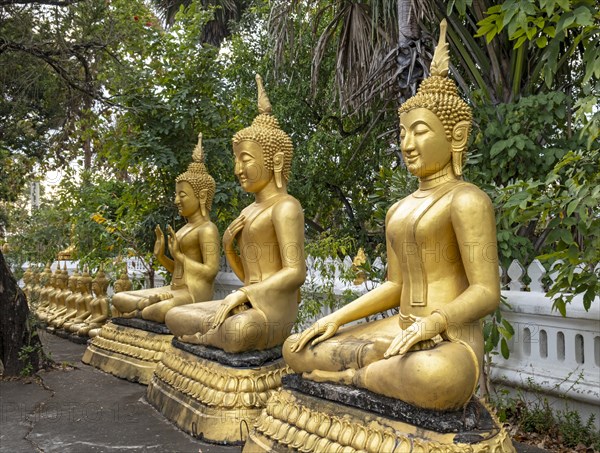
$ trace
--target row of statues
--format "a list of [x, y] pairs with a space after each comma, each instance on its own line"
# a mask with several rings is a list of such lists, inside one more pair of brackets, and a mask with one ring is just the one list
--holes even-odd
[[[112, 303], [121, 316], [163, 323], [179, 342], [214, 348], [233, 354], [283, 347], [284, 363], [306, 380], [352, 386], [427, 409], [450, 412], [465, 407], [476, 390], [482, 365], [484, 349], [481, 319], [498, 308], [500, 294], [494, 212], [489, 198], [479, 188], [463, 180], [462, 172], [471, 125], [471, 111], [448, 76], [448, 50], [444, 21], [431, 67], [431, 76], [424, 80], [416, 95], [399, 107], [401, 150], [407, 170], [420, 180], [418, 190], [392, 205], [386, 216], [387, 280], [380, 286], [320, 320], [304, 331], [290, 336], [300, 301], [300, 288], [306, 277], [304, 250], [304, 218], [301, 204], [287, 192], [293, 151], [292, 141], [275, 118], [261, 78], [257, 75], [259, 114], [250, 125], [233, 136], [234, 171], [243, 190], [254, 195], [254, 202], [244, 209], [223, 233], [222, 244], [226, 259], [244, 285], [221, 300], [212, 300], [221, 247], [216, 226], [209, 219], [216, 182], [207, 174], [200, 135], [189, 169], [176, 179], [175, 203], [186, 224], [176, 232], [169, 226], [166, 244], [162, 230], [156, 226], [156, 257], [173, 276], [169, 287], [116, 293]], [[56, 307], [39, 313], [51, 323], [68, 323], [76, 330], [83, 314], [72, 317], [74, 307], [58, 297]], [[354, 323], [394, 307], [399, 313], [376, 321]], [[82, 300], [91, 297], [82, 282]], [[171, 258], [165, 254], [167, 243]]]
[[[65, 263], [62, 271], [59, 263], [53, 273], [49, 262], [43, 270], [28, 268], [23, 275], [24, 291], [30, 303], [32, 310], [40, 321], [55, 329], [61, 329], [67, 332], [83, 337], [95, 337], [109, 318], [110, 312], [109, 298], [106, 293], [110, 282], [101, 267], [93, 278], [86, 267], [80, 273], [77, 269], [69, 276]], [[125, 271], [114, 284], [115, 292], [131, 289], [131, 284]]]
[[[244, 286], [221, 300], [211, 300], [213, 279], [216, 275], [219, 251], [217, 232], [208, 215], [215, 185], [201, 162], [201, 142], [194, 154], [195, 162], [177, 180], [175, 201], [187, 224], [176, 233], [169, 228], [169, 248], [174, 260], [165, 257], [161, 230], [157, 227], [157, 258], [174, 274], [172, 287], [116, 294], [113, 305], [124, 314], [162, 322], [183, 342], [212, 346], [231, 352], [267, 349], [285, 342], [283, 353], [289, 366], [309, 379], [353, 385], [428, 408], [457, 410], [469, 400], [477, 384], [483, 356], [483, 338], [480, 319], [497, 308], [500, 294], [493, 209], [489, 198], [479, 189], [461, 178], [471, 124], [471, 110], [458, 94], [455, 83], [448, 78], [448, 46], [443, 32], [432, 63], [431, 74], [421, 85], [417, 94], [399, 108], [402, 153], [408, 170], [419, 179], [419, 190], [390, 207], [386, 220], [388, 270], [386, 283], [324, 318], [300, 334], [289, 337], [297, 312], [300, 288], [305, 278], [303, 211], [298, 201], [286, 192], [292, 157], [292, 141], [280, 127], [258, 76], [259, 114], [251, 126], [234, 135], [235, 173], [244, 191], [254, 194], [255, 200], [232, 222], [223, 235], [224, 254]], [[347, 328], [344, 325], [392, 308], [399, 308], [399, 315]]]

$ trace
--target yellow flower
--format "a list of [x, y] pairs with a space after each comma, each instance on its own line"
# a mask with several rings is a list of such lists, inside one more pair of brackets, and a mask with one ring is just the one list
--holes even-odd
[[91, 217], [91, 219], [97, 223], [101, 224], [106, 222], [107, 220], [99, 213], [94, 213]]

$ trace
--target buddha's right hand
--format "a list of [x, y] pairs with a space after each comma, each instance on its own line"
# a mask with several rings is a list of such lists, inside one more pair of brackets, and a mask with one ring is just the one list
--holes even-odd
[[290, 347], [290, 352], [297, 352], [303, 349], [308, 342], [312, 339], [311, 346], [314, 346], [334, 336], [339, 328], [339, 324], [334, 320], [325, 316], [307, 329], [302, 332], [294, 343]]
[[223, 236], [223, 243], [226, 245], [230, 244], [238, 233], [244, 228], [246, 219], [245, 215], [241, 215], [231, 222], [231, 224], [227, 228]]
[[164, 256], [165, 250], [165, 244], [164, 235], [161, 228], [160, 229], [160, 225], [156, 225], [155, 230], [156, 239], [154, 247], [154, 255], [158, 258]]

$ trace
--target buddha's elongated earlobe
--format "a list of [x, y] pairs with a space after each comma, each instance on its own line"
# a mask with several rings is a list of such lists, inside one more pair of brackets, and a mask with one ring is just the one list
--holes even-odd
[[454, 172], [456, 176], [462, 176], [463, 159], [463, 155], [465, 151], [467, 139], [468, 140], [470, 123], [464, 120], [458, 122], [454, 127], [452, 131], [452, 139], [451, 143], [452, 149], [452, 163]]
[[273, 165], [275, 180], [277, 188], [283, 188], [282, 176], [284, 161], [284, 152], [277, 152], [273, 157]]
[[202, 216], [205, 217], [207, 216], [206, 201], [207, 203], [208, 193], [208, 189], [202, 189], [199, 194], [199, 202]]

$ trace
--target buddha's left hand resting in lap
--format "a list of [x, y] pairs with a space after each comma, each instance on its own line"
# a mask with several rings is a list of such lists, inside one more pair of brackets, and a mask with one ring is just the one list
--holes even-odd
[[[386, 238], [388, 265], [387, 281], [379, 287], [320, 320], [307, 330], [288, 339], [283, 348], [284, 358], [290, 367], [308, 379], [356, 386], [428, 409], [453, 410], [464, 406], [475, 392], [483, 357], [482, 318], [495, 310], [499, 303], [500, 295], [494, 211], [488, 196], [473, 185], [462, 180], [462, 168], [471, 122], [470, 108], [459, 98], [455, 84], [448, 77], [447, 46], [444, 25], [432, 65], [432, 75], [422, 83], [417, 94], [400, 107], [401, 150], [408, 170], [419, 179], [419, 190], [390, 207], [386, 220]], [[399, 306], [399, 315], [344, 328], [344, 324], [369, 316]]]
[[188, 170], [177, 177], [176, 186], [175, 203], [181, 216], [188, 222], [176, 232], [169, 225], [168, 230], [168, 245], [173, 259], [166, 257], [164, 235], [159, 225], [155, 228], [156, 240], [154, 253], [158, 260], [172, 275], [171, 286], [135, 291], [125, 291], [115, 294], [111, 302], [122, 317], [141, 317], [148, 320], [164, 323], [166, 313], [174, 307], [182, 305], [210, 300], [214, 291], [213, 283], [218, 272], [220, 251], [218, 230], [210, 220], [209, 214], [215, 191], [215, 180], [208, 174], [203, 162], [204, 158], [200, 133], [193, 155], [194, 162], [189, 165]]
[[245, 351], [266, 349], [282, 344], [291, 331], [298, 309], [299, 289], [304, 281], [306, 273], [304, 258], [304, 221], [302, 209], [298, 201], [286, 192], [293, 150], [291, 140], [271, 114], [271, 106], [264, 90], [261, 79], [257, 76], [259, 91], [259, 115], [251, 126], [238, 132], [234, 137], [235, 173], [243, 189], [255, 195], [255, 202], [245, 208], [226, 230], [223, 239], [226, 256], [233, 270], [243, 283], [243, 287], [221, 300], [175, 308], [167, 314], [166, 323], [173, 334], [185, 342], [212, 346], [234, 353]]

